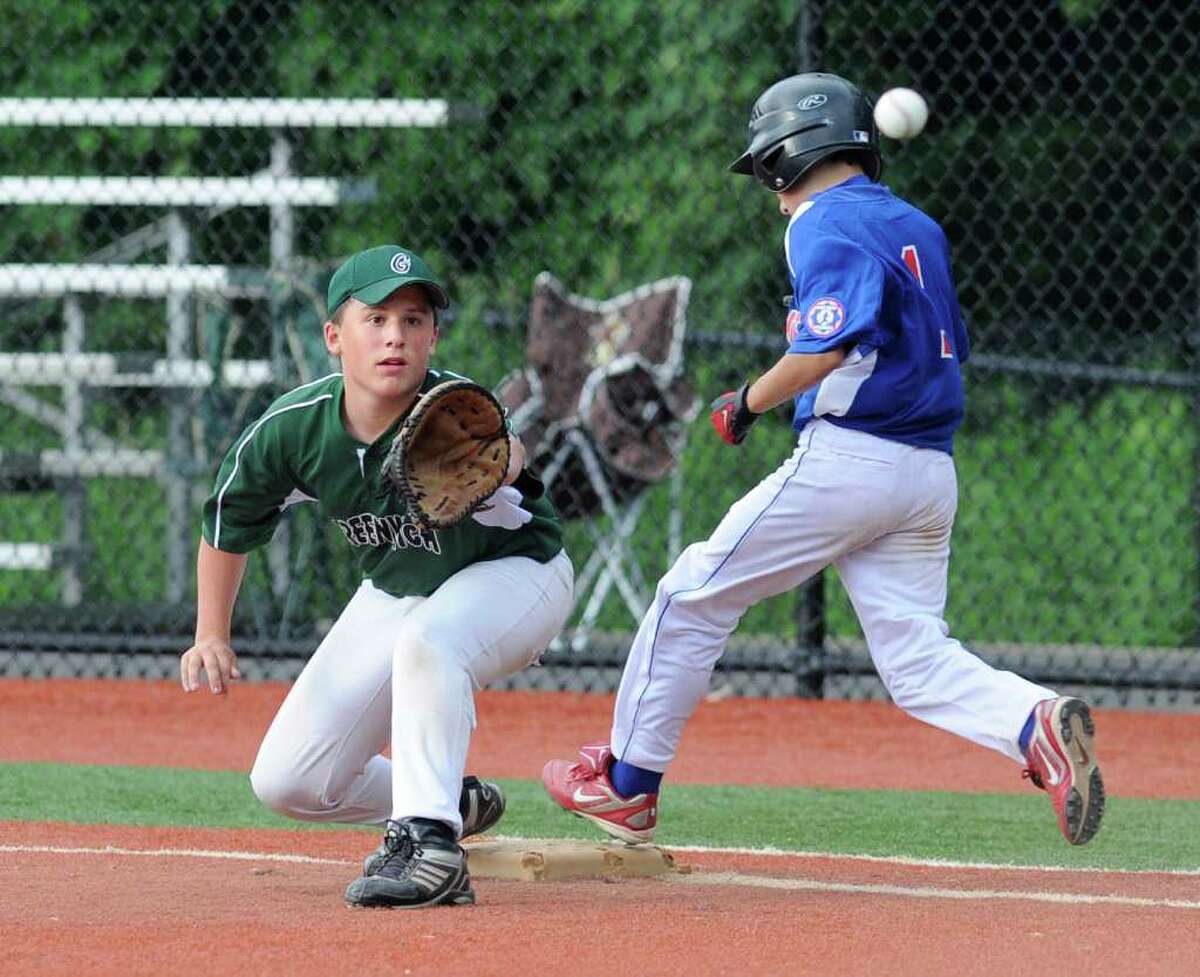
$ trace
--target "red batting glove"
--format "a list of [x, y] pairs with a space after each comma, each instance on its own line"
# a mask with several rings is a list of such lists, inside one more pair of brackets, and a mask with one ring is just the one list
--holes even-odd
[[710, 406], [710, 418], [718, 436], [727, 443], [734, 445], [740, 444], [745, 438], [749, 429], [760, 415], [750, 410], [747, 405], [747, 399], [750, 383], [746, 382], [739, 390], [725, 393], [714, 400]]

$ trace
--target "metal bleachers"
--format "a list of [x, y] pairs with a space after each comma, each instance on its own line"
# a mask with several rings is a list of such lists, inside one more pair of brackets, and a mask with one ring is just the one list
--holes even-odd
[[[61, 573], [62, 602], [70, 607], [85, 601], [81, 564], [86, 558], [86, 479], [121, 476], [154, 479], [162, 486], [167, 506], [165, 544], [168, 601], [182, 601], [190, 589], [193, 502], [188, 453], [189, 396], [217, 381], [229, 388], [247, 390], [271, 383], [275, 375], [271, 360], [226, 360], [215, 366], [196, 351], [197, 297], [219, 304], [239, 299], [271, 303], [272, 312], [293, 285], [295, 207], [333, 207], [373, 200], [378, 190], [370, 181], [293, 174], [290, 130], [319, 127], [407, 128], [444, 126], [449, 122], [450, 106], [439, 99], [121, 99], [0, 98], [0, 127], [187, 127], [270, 130], [271, 156], [261, 171], [244, 176], [0, 176], [0, 206], [164, 207], [164, 216], [78, 263], [0, 264], [0, 303], [51, 299], [61, 303], [61, 340], [57, 351], [0, 351], [0, 402], [54, 433], [58, 448], [19, 452], [0, 446], [0, 492], [56, 492], [63, 508], [61, 539], [54, 541], [0, 540], [0, 569]], [[269, 259], [263, 268], [193, 263], [194, 228], [233, 208], [267, 208], [270, 222]], [[164, 302], [165, 343], [139, 351], [106, 351], [89, 342], [83, 295]], [[89, 424], [88, 397], [95, 388], [144, 388], [161, 397], [167, 414], [167, 439], [153, 448], [129, 445]], [[164, 254], [165, 263], [141, 263], [151, 253]]]

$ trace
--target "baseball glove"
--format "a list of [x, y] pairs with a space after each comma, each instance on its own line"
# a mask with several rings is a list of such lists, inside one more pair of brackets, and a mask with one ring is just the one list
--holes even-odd
[[393, 441], [383, 465], [384, 474], [416, 520], [426, 528], [447, 528], [464, 520], [503, 484], [509, 462], [509, 443], [503, 408], [489, 390], [471, 381], [462, 379], [441, 382], [420, 397]]

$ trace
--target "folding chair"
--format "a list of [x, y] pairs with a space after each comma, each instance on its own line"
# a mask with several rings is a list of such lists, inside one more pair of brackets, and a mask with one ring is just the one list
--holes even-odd
[[[629, 545], [644, 510], [644, 488], [670, 476], [673, 505], [668, 533], [672, 557], [679, 551], [682, 526], [678, 503], [682, 489], [678, 462], [684, 449], [688, 423], [695, 417], [699, 402], [682, 376], [682, 358], [690, 280], [683, 277], [664, 278], [602, 302], [571, 294], [547, 271], [535, 279], [528, 328], [525, 366], [502, 380], [497, 392], [563, 518], [582, 518], [595, 545], [576, 580], [577, 601], [588, 598], [571, 643], [575, 651], [583, 648], [613, 586], [636, 621], [642, 618], [651, 593]], [[612, 527], [606, 532], [593, 516], [606, 515]]]

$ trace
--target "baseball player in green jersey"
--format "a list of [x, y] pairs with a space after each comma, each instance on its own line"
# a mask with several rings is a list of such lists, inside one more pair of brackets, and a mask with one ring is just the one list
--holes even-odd
[[[449, 529], [427, 530], [413, 520], [382, 474], [380, 466], [403, 419], [421, 394], [447, 377], [428, 365], [438, 340], [438, 311], [449, 304], [444, 289], [417, 254], [389, 244], [355, 254], [334, 273], [328, 288], [329, 319], [323, 326], [326, 347], [341, 360], [341, 370], [282, 395], [237, 438], [221, 466], [204, 514], [197, 569], [198, 603], [195, 643], [180, 658], [184, 691], [198, 691], [202, 669], [212, 692], [221, 695], [240, 674], [230, 639], [231, 615], [249, 551], [269, 540], [285, 508], [308, 503], [337, 524], [357, 558], [364, 580], [298, 677], [265, 736], [249, 779], [257, 796], [271, 808], [298, 819], [387, 825], [384, 840], [345, 894], [349, 905], [403, 907], [475, 902], [460, 838], [495, 824], [505, 803], [497, 785], [462, 777], [475, 721], [473, 691], [534, 663], [565, 622], [573, 603], [573, 569], [563, 550], [561, 526], [537, 479], [525, 470], [521, 441], [510, 434], [511, 460], [504, 485], [481, 511]], [[391, 761], [380, 754], [390, 743]]]

